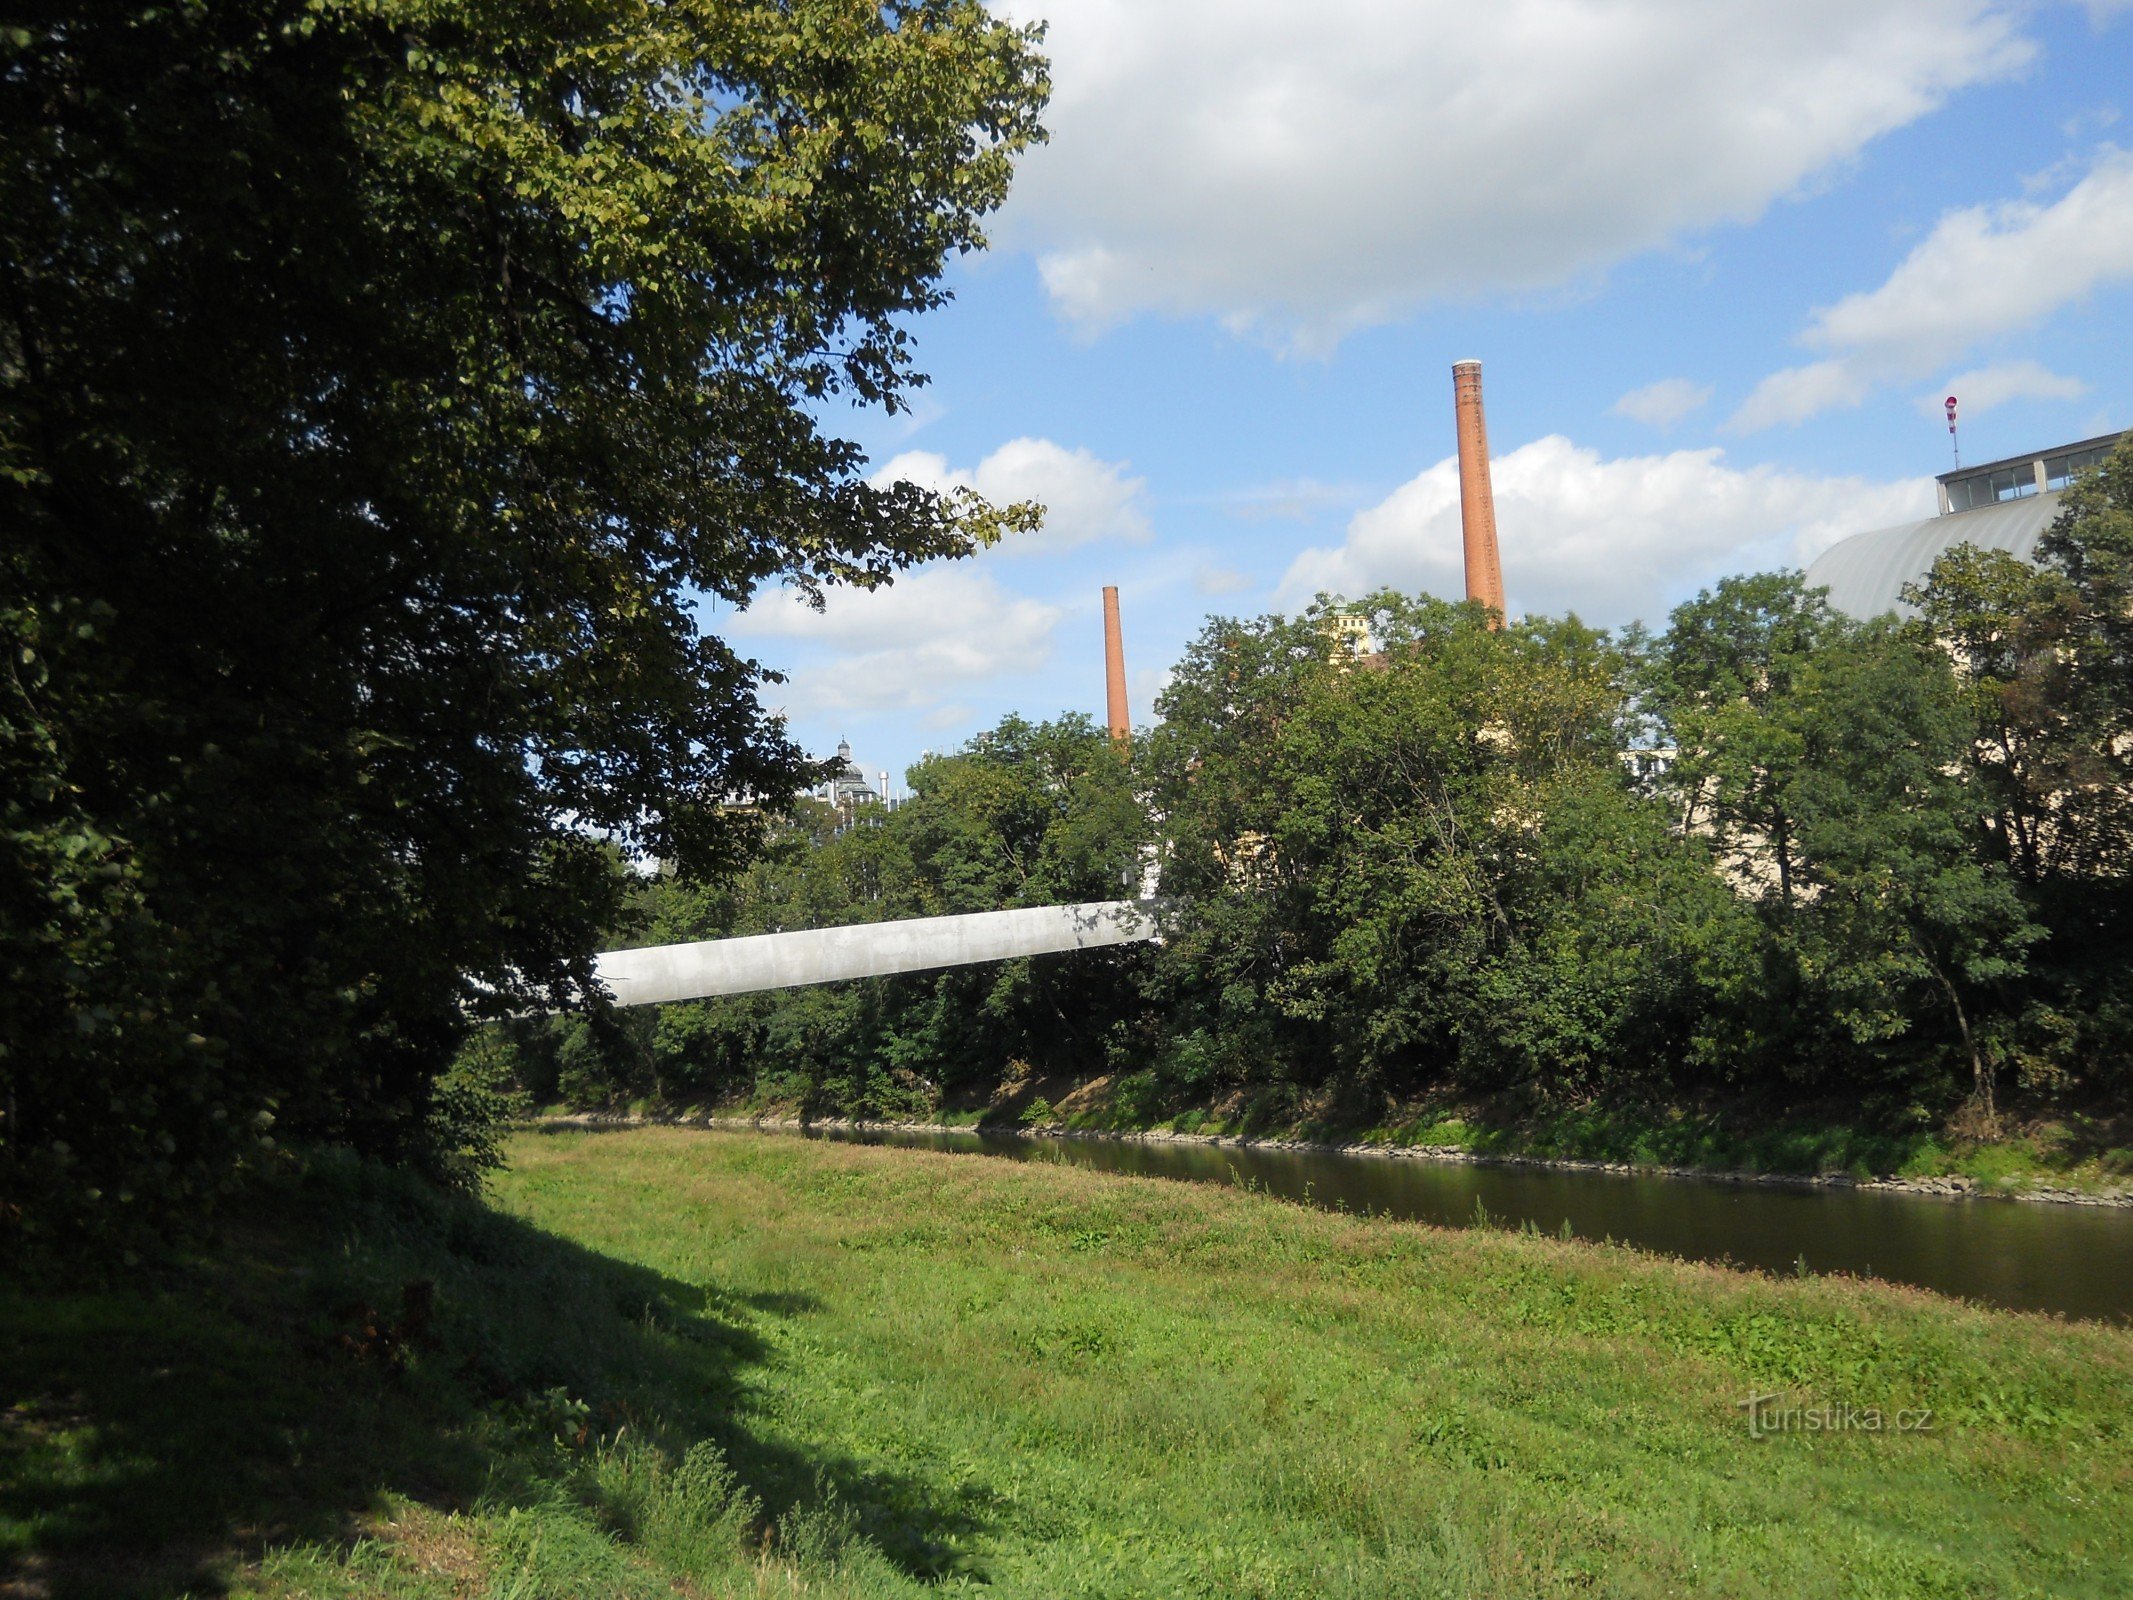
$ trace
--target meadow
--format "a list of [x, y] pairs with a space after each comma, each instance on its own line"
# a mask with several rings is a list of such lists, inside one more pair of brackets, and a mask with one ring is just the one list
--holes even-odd
[[1551, 1595], [2068, 1596], [2133, 1594], [2133, 1331], [1984, 1310], [1874, 1281], [1758, 1277], [1589, 1242], [1489, 1229], [1458, 1231], [1312, 1211], [1243, 1190], [1104, 1176], [1079, 1169], [728, 1132], [525, 1133], [482, 1205], [339, 1159], [311, 1156], [213, 1250], [99, 1288], [0, 1294], [0, 1593], [275, 1596], [912, 1595], [964, 1587], [1029, 1596]]

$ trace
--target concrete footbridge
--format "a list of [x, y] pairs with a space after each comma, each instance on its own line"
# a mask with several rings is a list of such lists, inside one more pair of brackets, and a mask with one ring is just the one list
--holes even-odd
[[1154, 900], [1121, 900], [911, 919], [605, 952], [596, 958], [596, 974], [620, 1007], [657, 1004], [949, 968], [1016, 958], [1153, 941], [1159, 937]]

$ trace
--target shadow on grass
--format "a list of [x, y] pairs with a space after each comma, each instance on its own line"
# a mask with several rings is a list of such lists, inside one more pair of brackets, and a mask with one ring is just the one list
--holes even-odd
[[927, 1482], [843, 1457], [803, 1455], [750, 1429], [746, 1373], [770, 1358], [762, 1329], [820, 1309], [808, 1295], [731, 1293], [605, 1256], [472, 1202], [441, 1196], [399, 1176], [321, 1156], [304, 1176], [255, 1197], [215, 1248], [115, 1287], [0, 1290], [0, 1597], [167, 1596], [220, 1594], [243, 1563], [292, 1544], [347, 1550], [397, 1498], [452, 1512], [579, 1503], [594, 1524], [627, 1535], [626, 1518], [606, 1514], [595, 1459], [618, 1439], [671, 1465], [708, 1440], [758, 1511], [750, 1536], [825, 1507], [903, 1573], [924, 1578], [971, 1570], [957, 1549], [981, 1528], [982, 1485], [940, 1494]]

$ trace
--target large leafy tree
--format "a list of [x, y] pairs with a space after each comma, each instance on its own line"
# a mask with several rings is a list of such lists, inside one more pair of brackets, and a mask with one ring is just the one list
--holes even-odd
[[2034, 562], [1968, 545], [1949, 551], [1909, 595], [1960, 668], [1971, 717], [1969, 771], [1988, 801], [1987, 856], [2007, 864], [2051, 938], [2032, 960], [2035, 978], [2015, 1053], [2026, 1075], [2048, 1083], [2077, 1078], [2122, 1083], [2133, 1069], [2132, 1027], [2122, 979], [2133, 930], [2133, 622], [2133, 448], [2124, 447], [2070, 490], [2060, 518], [2039, 543]]
[[2013, 982], [2026, 972], [2026, 951], [2040, 936], [2004, 866], [1976, 849], [1989, 802], [1962, 763], [1970, 727], [1953, 667], [1923, 628], [1882, 619], [1828, 644], [1804, 665], [1777, 713], [1795, 739], [1801, 759], [1782, 779], [1784, 805], [1796, 822], [1805, 895], [1779, 927], [1779, 936], [1800, 953], [1821, 1007], [1859, 1043], [1904, 1037], [1937, 1012], [1952, 1020], [1977, 1105], [1990, 1117], [1996, 1110], [1996, 1062], [1979, 1025], [2006, 1008]]
[[1860, 625], [1837, 616], [1792, 572], [1729, 579], [1677, 609], [1638, 671], [1643, 707], [1675, 754], [1662, 779], [1689, 831], [1709, 837], [1735, 889], [1760, 915], [1760, 939], [1735, 951], [1712, 975], [1718, 996], [1707, 1027], [1710, 1056], [1745, 1074], [1818, 1081], [1875, 1068], [1901, 1092], [1934, 1085], [1952, 1036], [1983, 1108], [1995, 1100], [1994, 1051], [1981, 1024], [1998, 1022], [2037, 933], [2002, 865], [1979, 856], [1990, 800], [1965, 763], [1970, 726], [1956, 669], [1922, 629], [1886, 620]]
[[964, 552], [1027, 515], [864, 479], [860, 452], [826, 425], [838, 400], [897, 407], [913, 382], [905, 319], [940, 302], [945, 260], [978, 244], [1046, 92], [1034, 38], [969, 0], [705, 0], [550, 6], [514, 0], [187, 0], [18, 9], [0, 34], [0, 519], [0, 1045], [7, 1092], [0, 1176], [32, 1228], [196, 1198], [229, 1179], [270, 1118], [402, 1156], [436, 1141], [434, 1080], [469, 1007], [547, 1002], [574, 994], [619, 891], [594, 834], [711, 873], [748, 848], [753, 814], [720, 807], [737, 792], [776, 803], [814, 774], [754, 697], [762, 671], [698, 627], [700, 596], [743, 604], [766, 582], [879, 584], [906, 562]]
[[2028, 886], [2055, 897], [2126, 878], [2133, 865], [2133, 560], [2133, 447], [2125, 447], [2075, 485], [2031, 564], [2004, 552], [1963, 545], [1943, 556], [1910, 595], [1962, 668], [1975, 713], [1974, 767], [1993, 799], [1993, 829], [1999, 851]]
[[1842, 626], [1818, 592], [1807, 590], [1799, 573], [1783, 572], [1729, 578], [1674, 609], [1668, 630], [1640, 661], [1640, 702], [1673, 753], [1665, 775], [1685, 829], [1710, 836], [1737, 875], [1770, 882], [1782, 904], [1791, 905], [1796, 887], [1797, 827], [1784, 796], [1785, 778], [1801, 757], [1796, 737], [1780, 712], [1805, 661]]
[[1732, 909], [1700, 848], [1674, 837], [1662, 808], [1633, 790], [1621, 752], [1627, 720], [1620, 659], [1604, 637], [1572, 621], [1528, 620], [1497, 630], [1474, 608], [1379, 593], [1361, 604], [1380, 649], [1360, 662], [1334, 651], [1317, 615], [1212, 627], [1171, 683], [1154, 756], [1171, 849], [1165, 884], [1193, 890], [1170, 939], [1180, 1000], [1180, 1074], [1378, 1094], [1443, 1079], [1577, 1092], [1659, 1067], [1687, 1040], [1697, 942]]

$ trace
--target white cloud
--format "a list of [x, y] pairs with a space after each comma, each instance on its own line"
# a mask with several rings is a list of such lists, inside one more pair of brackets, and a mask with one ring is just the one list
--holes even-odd
[[1987, 335], [2019, 329], [2104, 285], [2133, 278], [2133, 152], [2106, 149], [2083, 179], [2054, 205], [2014, 202], [1950, 211], [1879, 289], [1850, 296], [1816, 314], [1805, 337], [1809, 346], [1929, 364]]
[[[781, 691], [773, 685], [765, 699], [781, 700], [788, 715], [841, 710], [938, 709], [962, 686], [1038, 670], [1049, 661], [1053, 632], [1065, 610], [1005, 589], [988, 573], [968, 566], [946, 565], [911, 572], [878, 590], [831, 589], [819, 613], [792, 591], [776, 591], [732, 618], [723, 631], [740, 640], [797, 642], [804, 658]], [[760, 649], [770, 666], [783, 666], [776, 649]]]
[[[1844, 535], [1929, 515], [1935, 505], [1931, 478], [1886, 482], [1809, 476], [1765, 466], [1733, 469], [1716, 448], [1609, 460], [1560, 436], [1548, 436], [1494, 460], [1492, 474], [1505, 582], [1514, 612], [1576, 612], [1588, 622], [1615, 626], [1637, 618], [1657, 623], [1678, 598], [1727, 574], [1803, 563]], [[1342, 545], [1307, 549], [1294, 560], [1280, 587], [1281, 604], [1293, 609], [1319, 591], [1356, 596], [1380, 585], [1456, 598], [1464, 594], [1456, 459], [1447, 457], [1353, 518]]]
[[1881, 384], [1913, 380], [1987, 341], [2021, 331], [2102, 288], [2133, 281], [2133, 153], [2106, 147], [2071, 190], [2050, 205], [2025, 200], [1949, 211], [1878, 288], [1851, 295], [1814, 313], [1802, 342], [1828, 354], [1822, 361], [1772, 374], [1757, 387], [1726, 425], [1734, 433], [1800, 420], [1836, 406], [1856, 404]]
[[2033, 359], [2017, 359], [1962, 372], [1917, 398], [1917, 408], [1928, 416], [1942, 416], [1946, 397], [1957, 396], [1964, 419], [1980, 415], [2010, 401], [2021, 399], [2058, 400], [2078, 399], [2089, 393], [2092, 386], [2080, 378], [2054, 373]]
[[1552, 287], [1712, 224], [1745, 221], [1968, 85], [2020, 70], [2034, 56], [2011, 0], [1593, 0], [1317, 0], [1006, 0], [1019, 16], [1047, 16], [1054, 83], [1050, 144], [1025, 158], [999, 237], [1036, 252], [1047, 291], [1066, 316], [1095, 329], [1148, 309], [1216, 316], [1284, 343], [1319, 348], [1426, 300]]
[[1833, 359], [1778, 371], [1763, 379], [1723, 426], [1727, 433], [1744, 434], [1779, 424], [1795, 424], [1829, 409], [1855, 407], [1864, 402], [1874, 384], [1859, 362], [1843, 359]]
[[1669, 428], [1706, 403], [1713, 393], [1713, 385], [1696, 383], [1689, 379], [1677, 377], [1661, 380], [1624, 394], [1610, 407], [1613, 413], [1660, 428]]
[[906, 480], [934, 489], [972, 488], [997, 505], [1032, 499], [1046, 506], [1045, 525], [1037, 534], [1011, 537], [1000, 548], [1011, 553], [1042, 553], [1105, 538], [1145, 540], [1151, 531], [1144, 507], [1145, 480], [1128, 476], [1125, 462], [1105, 462], [1083, 447], [1069, 450], [1047, 439], [1024, 437], [1005, 442], [971, 469], [951, 467], [944, 455], [915, 450], [894, 456], [873, 475], [876, 483]]

